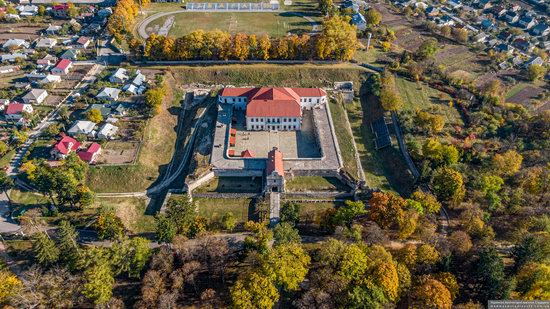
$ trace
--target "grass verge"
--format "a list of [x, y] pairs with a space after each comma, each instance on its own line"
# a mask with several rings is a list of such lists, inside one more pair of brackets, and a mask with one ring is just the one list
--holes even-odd
[[249, 208], [251, 204], [251, 199], [245, 198], [226, 198], [222, 199], [206, 198], [194, 198], [193, 200], [198, 209], [198, 213], [212, 221], [219, 219], [225, 214], [229, 212], [233, 213], [238, 223], [243, 223], [248, 221]]
[[285, 189], [289, 191], [301, 192], [306, 191], [346, 191], [350, 189], [341, 182], [336, 178], [331, 177], [311, 176], [297, 176], [291, 180], [287, 181], [285, 185]]
[[347, 122], [345, 116], [345, 111], [342, 105], [334, 100], [329, 100], [331, 115], [334, 124], [340, 150], [344, 163], [344, 167], [347, 172], [351, 175], [357, 179], [359, 179], [357, 162], [355, 154], [356, 152], [353, 143], [353, 138], [352, 134], [348, 128]]

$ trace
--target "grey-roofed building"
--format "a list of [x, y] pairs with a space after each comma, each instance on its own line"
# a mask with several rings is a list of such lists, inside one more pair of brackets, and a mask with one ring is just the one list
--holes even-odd
[[87, 135], [93, 135], [95, 134], [94, 129], [96, 125], [94, 122], [82, 120], [77, 120], [73, 125], [67, 132], [69, 135], [74, 136], [82, 134]]
[[114, 101], [118, 100], [121, 90], [119, 89], [107, 87], [100, 92], [98, 94], [96, 97], [97, 99], [104, 100]]

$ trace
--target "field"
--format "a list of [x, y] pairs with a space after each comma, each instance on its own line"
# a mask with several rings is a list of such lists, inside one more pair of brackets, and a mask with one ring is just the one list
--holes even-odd
[[346, 191], [350, 189], [346, 186], [339, 180], [335, 178], [324, 177], [316, 176], [297, 176], [290, 180], [285, 183], [285, 187], [287, 191], [295, 192], [306, 191]]
[[300, 65], [287, 65], [255, 64], [253, 65], [233, 65], [201, 67], [181, 66], [177, 66], [171, 67], [175, 77], [179, 81], [184, 84], [198, 83], [203, 84], [246, 86], [274, 86], [279, 87], [283, 85], [287, 87], [332, 87], [335, 81], [353, 81], [357, 87], [363, 79], [367, 70], [357, 66], [349, 64], [321, 65], [308, 64]]
[[353, 144], [352, 135], [348, 128], [347, 123], [345, 116], [345, 111], [340, 103], [335, 102], [335, 100], [329, 100], [330, 108], [332, 120], [336, 124], [334, 129], [337, 137], [343, 161], [344, 161], [344, 169], [351, 175], [357, 179], [359, 179], [357, 162], [356, 157], [356, 152]]
[[287, 12], [184, 12], [161, 17], [148, 24], [146, 30], [148, 34], [155, 32], [168, 21], [173, 18], [174, 22], [168, 32], [169, 36], [180, 37], [196, 29], [211, 30], [218, 29], [230, 32], [232, 34], [238, 33], [259, 34], [267, 33], [269, 36], [280, 37], [292, 32], [297, 34], [310, 32], [312, 28], [311, 24], [304, 18]]
[[222, 199], [202, 198], [194, 198], [194, 202], [198, 209], [199, 214], [209, 219], [214, 221], [221, 218], [225, 213], [231, 212], [235, 217], [239, 223], [243, 223], [248, 221], [249, 208], [252, 202], [250, 199], [242, 198], [226, 198]]
[[174, 95], [175, 82], [168, 77], [171, 86], [164, 100], [164, 105], [159, 114], [154, 117], [148, 122], [144, 131], [144, 135], [141, 150], [138, 156], [137, 164], [125, 166], [113, 166], [97, 167], [91, 168], [88, 177], [87, 182], [91, 189], [97, 192], [133, 192], [144, 191], [158, 178], [162, 171], [162, 167], [167, 165], [170, 161], [173, 153], [176, 136], [175, 128], [178, 118], [169, 111], [173, 103], [172, 101], [177, 99]]
[[475, 53], [469, 50], [467, 46], [451, 44], [448, 44], [438, 51], [435, 56], [435, 62], [437, 65], [441, 65], [445, 68], [447, 73], [451, 74], [455, 73], [455, 75], [460, 74], [460, 72], [466, 72], [465, 77], [467, 76], [467, 80], [474, 80], [484, 74], [488, 67], [490, 60], [484, 56]]
[[139, 148], [139, 142], [132, 141], [128, 142], [120, 141], [109, 141], [102, 147], [102, 151], [97, 161], [99, 165], [100, 164], [128, 164], [132, 163], [137, 155]]
[[519, 83], [512, 87], [506, 94], [506, 102], [520, 104], [526, 107], [532, 107], [535, 109], [543, 110], [547, 109], [548, 101], [538, 102], [538, 104], [532, 104], [537, 102], [538, 96], [544, 92], [544, 89], [540, 88], [535, 85], [526, 83]]
[[318, 222], [320, 216], [325, 210], [330, 208], [334, 208], [342, 204], [339, 202], [327, 201], [325, 202], [297, 202], [300, 206], [300, 222], [304, 224], [312, 224]]
[[96, 206], [101, 208], [113, 210], [120, 219], [126, 228], [132, 233], [139, 233], [154, 232], [156, 224], [154, 216], [146, 215], [145, 212], [147, 205], [147, 201], [145, 198], [133, 197], [111, 197], [107, 198], [103, 197], [96, 200]]
[[193, 192], [198, 193], [205, 193], [209, 192], [228, 193], [252, 193], [261, 192], [262, 188], [262, 177], [251, 178], [253, 177], [216, 177], [211, 181], [207, 184], [198, 188]]
[[420, 110], [427, 111], [433, 114], [440, 114], [445, 116], [447, 124], [455, 126], [463, 126], [463, 122], [459, 114], [455, 108], [449, 105], [451, 98], [448, 94], [432, 88], [421, 83], [417, 83], [401, 78], [396, 79], [396, 83], [404, 102], [403, 111], [413, 111]]

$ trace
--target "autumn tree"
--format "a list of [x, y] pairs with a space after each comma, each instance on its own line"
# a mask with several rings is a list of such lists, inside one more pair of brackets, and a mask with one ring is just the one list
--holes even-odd
[[453, 38], [457, 41], [461, 43], [466, 43], [468, 40], [468, 31], [465, 29], [461, 29], [453, 28], [452, 33]]
[[388, 228], [397, 227], [403, 223], [405, 212], [404, 214], [404, 209], [406, 206], [406, 201], [402, 198], [392, 193], [374, 192], [369, 202], [370, 208], [368, 211], [369, 218], [383, 228]]
[[446, 201], [451, 201], [458, 202], [463, 198], [464, 194], [464, 188], [462, 174], [454, 169], [447, 167], [440, 167], [434, 171], [432, 181], [431, 183], [434, 191], [439, 199]]
[[276, 286], [281, 288], [286, 291], [295, 291], [299, 289], [299, 285], [305, 278], [311, 260], [309, 256], [299, 244], [293, 243], [289, 243], [287, 244], [281, 244], [276, 246], [267, 252], [261, 259], [262, 271], [266, 275], [273, 281]]
[[237, 33], [233, 38], [233, 56], [237, 58], [242, 61], [248, 59], [250, 51], [249, 40], [248, 35], [241, 33]]
[[365, 15], [365, 19], [369, 27], [374, 27], [379, 25], [382, 20], [382, 14], [378, 11], [375, 9], [371, 7], [371, 9], [370, 7]]
[[550, 299], [550, 265], [537, 263], [527, 263], [520, 268], [516, 276], [517, 285], [516, 289], [519, 293], [521, 299], [528, 300], [535, 300]]
[[7, 270], [3, 269], [0, 272], [0, 304], [6, 303], [9, 298], [16, 295], [23, 286], [22, 282], [18, 279], [16, 275]]
[[520, 170], [523, 160], [523, 156], [514, 150], [509, 150], [503, 153], [498, 153], [494, 155], [492, 162], [493, 167], [493, 171], [499, 175], [510, 176], [516, 173]]
[[268, 35], [264, 33], [260, 37], [258, 41], [258, 47], [257, 58], [264, 60], [268, 60], [270, 58], [270, 54], [269, 52], [271, 48], [271, 41]]
[[232, 304], [234, 308], [253, 309], [257, 308], [262, 309], [271, 309], [279, 299], [279, 292], [269, 277], [256, 272], [250, 273], [237, 280], [231, 290], [231, 294]]
[[420, 203], [420, 205], [422, 208], [422, 213], [437, 214], [440, 210], [442, 206], [439, 202], [435, 196], [428, 192], [425, 192], [421, 190], [417, 190], [412, 194], [410, 198]]
[[401, 109], [403, 105], [403, 100], [399, 93], [395, 82], [395, 78], [391, 72], [385, 71], [381, 79], [380, 103], [385, 110], [392, 111], [396, 111]]
[[444, 284], [435, 279], [428, 277], [421, 277], [418, 283], [413, 285], [410, 295], [411, 303], [410, 308], [420, 309], [423, 308], [430, 308], [451, 309], [452, 303], [451, 294]]
[[416, 112], [414, 120], [417, 125], [424, 130], [427, 131], [431, 134], [436, 134], [441, 132], [445, 124], [445, 120], [444, 116], [431, 114], [427, 112], [420, 110]]
[[318, 37], [316, 49], [317, 51], [317, 56], [321, 59], [333, 59], [341, 61], [347, 61], [353, 58], [357, 47], [357, 41], [356, 28], [349, 23], [349, 17], [333, 16], [323, 22], [322, 30]]
[[532, 81], [540, 80], [541, 79], [545, 76], [547, 72], [547, 68], [545, 66], [536, 64], [533, 64], [529, 66], [527, 70], [527, 74], [528, 78]]
[[319, 0], [319, 11], [325, 16], [332, 16], [334, 12], [334, 5], [332, 0]]
[[121, 220], [114, 212], [110, 211], [102, 211], [98, 216], [94, 225], [95, 228], [98, 234], [99, 239], [115, 239], [123, 236], [125, 232], [125, 228]]
[[97, 124], [103, 121], [103, 117], [100, 110], [96, 109], [90, 109], [86, 114], [86, 119]]
[[466, 232], [458, 230], [451, 233], [449, 237], [449, 241], [451, 245], [451, 250], [456, 253], [460, 254], [464, 254], [468, 252], [469, 252], [473, 245], [470, 237]]

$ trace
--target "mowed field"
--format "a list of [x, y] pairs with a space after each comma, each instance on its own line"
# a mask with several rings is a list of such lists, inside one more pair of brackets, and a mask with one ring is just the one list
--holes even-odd
[[234, 34], [238, 32], [260, 34], [266, 33], [271, 36], [283, 36], [289, 33], [295, 33], [297, 34], [310, 32], [312, 28], [311, 24], [304, 18], [288, 12], [184, 12], [161, 17], [151, 22], [145, 30], [149, 33], [155, 31], [162, 27], [170, 16], [174, 16], [175, 20], [169, 32], [169, 36], [179, 37], [197, 29], [209, 30], [220, 29]]

